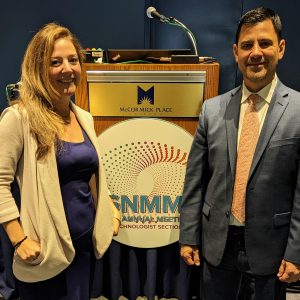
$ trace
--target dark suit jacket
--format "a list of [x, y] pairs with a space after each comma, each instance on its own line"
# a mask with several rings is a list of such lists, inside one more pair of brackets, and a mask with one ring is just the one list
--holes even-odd
[[[246, 193], [245, 246], [251, 270], [254, 274], [261, 275], [277, 273], [282, 258], [300, 265], [300, 170], [299, 166], [300, 152], [300, 94], [284, 85], [278, 80], [260, 135], [250, 171]], [[190, 151], [182, 202], [181, 209], [180, 244], [200, 245], [202, 256], [211, 264], [217, 266], [221, 261], [226, 243], [232, 200], [237, 151], [237, 139], [240, 105], [242, 89], [239, 87], [227, 93], [204, 102], [197, 131]]]

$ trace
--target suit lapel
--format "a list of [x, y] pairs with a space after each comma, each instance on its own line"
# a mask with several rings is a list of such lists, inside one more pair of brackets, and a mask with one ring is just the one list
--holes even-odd
[[237, 149], [237, 140], [238, 128], [240, 108], [241, 96], [241, 87], [240, 87], [232, 91], [226, 105], [225, 119], [226, 127], [227, 139], [228, 151], [230, 166], [233, 175], [234, 177], [236, 165]]
[[262, 128], [253, 159], [249, 174], [249, 178], [250, 178], [266, 148], [276, 128], [278, 123], [284, 112], [288, 104], [289, 100], [288, 96], [288, 92], [285, 86], [278, 80], [277, 86], [274, 92], [264, 123]]

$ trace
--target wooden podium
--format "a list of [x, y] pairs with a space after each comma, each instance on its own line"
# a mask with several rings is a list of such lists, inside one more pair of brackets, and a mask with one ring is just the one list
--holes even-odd
[[[139, 80], [133, 80], [132, 86], [135, 93], [126, 94], [128, 80], [119, 88], [126, 95], [111, 93], [101, 93], [102, 87], [106, 88], [111, 82], [104, 83], [94, 82], [90, 75], [92, 71], [112, 71], [116, 73], [139, 71], [148, 72], [166, 71], [171, 73], [175, 71], [187, 71], [180, 77], [184, 80], [184, 76], [194, 72], [194, 78], [203, 73], [197, 71], [205, 71], [205, 84], [201, 86], [201, 101], [198, 108], [199, 112], [203, 100], [210, 98], [218, 94], [219, 64], [190, 64], [186, 65], [178, 64], [84, 64], [82, 70], [82, 79], [76, 94], [76, 104], [82, 108], [92, 113], [94, 117], [96, 132], [104, 142], [99, 142], [101, 152], [103, 156], [102, 160], [106, 175], [108, 186], [115, 203], [118, 202], [122, 215], [122, 224], [118, 236], [114, 238], [111, 246], [108, 250], [109, 254], [103, 257], [104, 263], [96, 264], [96, 269], [101, 268], [101, 273], [114, 274], [110, 279], [114, 290], [109, 295], [128, 295], [128, 291], [132, 291], [133, 282], [141, 296], [145, 296], [143, 291], [147, 284], [158, 281], [171, 271], [172, 279], [168, 285], [175, 291], [175, 286], [182, 285], [182, 278], [186, 278], [190, 271], [186, 265], [180, 263], [178, 248], [178, 244], [172, 242], [177, 240], [178, 228], [178, 210], [176, 205], [172, 206], [173, 210], [154, 212], [149, 208], [142, 210], [142, 203], [150, 203], [153, 210], [163, 203], [164, 199], [173, 203], [179, 198], [186, 165], [186, 152], [192, 137], [184, 131], [169, 123], [174, 123], [194, 135], [198, 120], [197, 116], [191, 117], [183, 117], [183, 109], [179, 109], [175, 117], [159, 118], [170, 122], [157, 122], [157, 120], [144, 118], [134, 119], [130, 122], [121, 122], [132, 117], [124, 116], [106, 116], [92, 112], [91, 102], [97, 102], [109, 106], [115, 101], [119, 104], [125, 99], [134, 98], [134, 107], [150, 108], [154, 106], [146, 101], [140, 104], [136, 101], [137, 87]], [[190, 100], [189, 96], [185, 97], [187, 82], [177, 84], [171, 83], [175, 87], [168, 90], [162, 98], [171, 104], [175, 101], [174, 90], [182, 97], [183, 107]], [[95, 276], [93, 285], [103, 286], [103, 277]], [[122, 207], [125, 202], [133, 205], [136, 211], [130, 210], [130, 204], [128, 210]], [[124, 130], [125, 123], [135, 123], [137, 130], [128, 127]], [[94, 85], [98, 85], [97, 97], [92, 97]], [[162, 79], [155, 87], [155, 94], [160, 91], [156, 87], [164, 84]], [[188, 290], [189, 281], [185, 280], [183, 291]], [[155, 96], [155, 106], [160, 103]], [[155, 122], [165, 125], [152, 126]], [[145, 273], [147, 279], [146, 284], [143, 278]], [[155, 294], [160, 292], [153, 287]], [[157, 218], [152, 220], [153, 212]], [[195, 88], [189, 95], [194, 95]], [[196, 79], [192, 86], [197, 85]], [[134, 78], [138, 79], [140, 72]], [[147, 126], [138, 124], [144, 122]], [[135, 200], [139, 203], [135, 206]]]
[[[219, 74], [219, 63], [203, 64], [101, 64], [85, 63], [82, 67], [82, 76], [80, 84], [76, 91], [75, 100], [76, 104], [89, 112], [89, 99], [87, 75], [88, 71], [132, 71], [142, 71], [146, 72], [161, 71], [206, 71], [203, 100], [216, 96], [218, 94]], [[96, 133], [99, 134], [114, 124], [127, 119], [129, 117], [117, 116], [94, 116]], [[193, 135], [194, 135], [198, 120], [197, 117], [190, 118], [182, 117], [170, 117], [166, 118], [161, 118], [179, 125], [185, 129]]]

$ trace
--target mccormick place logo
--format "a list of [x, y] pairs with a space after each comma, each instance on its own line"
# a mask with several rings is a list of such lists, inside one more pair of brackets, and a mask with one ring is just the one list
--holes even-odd
[[138, 91], [138, 98], [137, 102], [139, 106], [141, 104], [144, 102], [148, 102], [152, 105], [154, 105], [154, 86], [153, 86], [147, 90], [142, 89], [140, 86], [137, 87]]
[[[134, 86], [134, 97], [132, 94], [133, 90], [131, 89], [127, 97], [129, 97], [131, 101], [128, 106], [119, 106], [119, 112], [124, 116], [143, 116], [154, 117], [158, 116], [162, 117], [163, 116], [168, 117], [172, 112], [172, 106], [168, 107], [160, 105], [160, 103], [164, 103], [165, 101], [164, 97], [170, 97], [162, 93], [160, 88], [156, 86], [156, 96], [154, 100], [155, 85], [150, 87], [150, 88], [138, 86]], [[134, 105], [129, 105], [133, 102], [134, 100]], [[124, 97], [124, 93], [123, 93], [121, 97]], [[126, 101], [123, 102], [126, 103]]]

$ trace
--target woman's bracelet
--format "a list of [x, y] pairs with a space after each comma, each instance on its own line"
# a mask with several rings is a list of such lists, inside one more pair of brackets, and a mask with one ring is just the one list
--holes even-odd
[[14, 249], [17, 250], [20, 245], [27, 239], [27, 236], [26, 236], [14, 245]]

